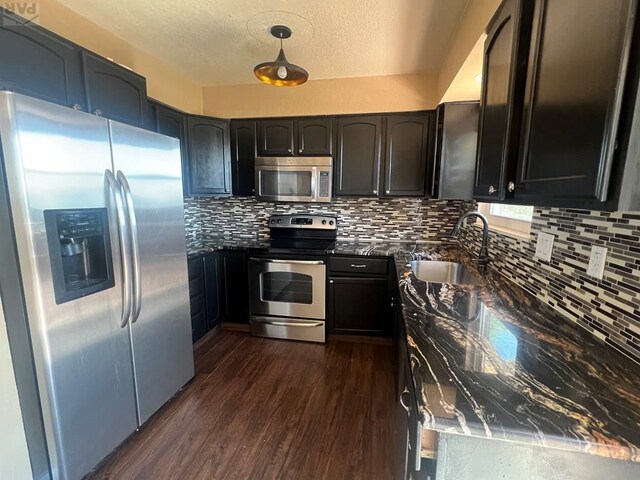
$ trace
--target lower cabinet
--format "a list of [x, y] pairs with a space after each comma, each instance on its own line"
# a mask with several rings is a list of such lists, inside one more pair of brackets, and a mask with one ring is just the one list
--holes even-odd
[[203, 257], [205, 302], [206, 308], [206, 323], [207, 331], [211, 330], [221, 322], [222, 316], [222, 303], [220, 275], [220, 267], [221, 265], [220, 254], [215, 253]]
[[221, 284], [221, 320], [225, 322], [244, 323], [248, 324], [250, 315], [249, 304], [248, 269], [246, 252], [240, 251], [223, 251], [219, 253], [220, 259], [219, 277]]
[[188, 261], [188, 267], [189, 289], [191, 314], [192, 332], [192, 339], [194, 343], [207, 333], [205, 287], [205, 278], [203, 257], [198, 257]]
[[330, 333], [340, 334], [380, 336], [391, 336], [393, 321], [389, 307], [390, 303], [388, 271], [388, 259], [384, 258], [331, 256], [329, 260], [328, 319], [328, 328]]

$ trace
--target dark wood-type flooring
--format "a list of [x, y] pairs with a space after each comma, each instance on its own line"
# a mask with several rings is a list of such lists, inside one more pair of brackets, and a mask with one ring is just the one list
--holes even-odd
[[392, 348], [387, 345], [331, 341], [325, 345], [256, 338], [245, 333], [224, 330], [215, 332], [199, 343], [195, 351], [196, 376], [190, 383], [105, 461], [89, 478], [98, 479], [393, 479], [393, 420], [394, 416]]

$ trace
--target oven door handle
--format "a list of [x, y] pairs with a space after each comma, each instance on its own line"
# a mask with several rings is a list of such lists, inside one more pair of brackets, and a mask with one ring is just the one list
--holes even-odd
[[252, 321], [258, 323], [279, 326], [290, 326], [297, 327], [312, 328], [319, 327], [323, 326], [324, 322], [320, 322], [304, 323], [292, 321], [278, 321], [259, 318], [253, 318]]
[[249, 260], [253, 262], [264, 263], [285, 264], [308, 265], [323, 265], [326, 263], [322, 260], [314, 260], [310, 261], [304, 260], [293, 260], [271, 259], [252, 258]]

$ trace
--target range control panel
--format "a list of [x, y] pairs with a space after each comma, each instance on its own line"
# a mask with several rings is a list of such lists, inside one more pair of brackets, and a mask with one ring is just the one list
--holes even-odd
[[274, 215], [270, 217], [268, 224], [269, 228], [284, 228], [295, 229], [300, 228], [322, 230], [337, 230], [337, 217], [320, 215], [309, 215], [295, 214], [293, 215]]
[[326, 171], [319, 171], [319, 197], [330, 197], [330, 172]]

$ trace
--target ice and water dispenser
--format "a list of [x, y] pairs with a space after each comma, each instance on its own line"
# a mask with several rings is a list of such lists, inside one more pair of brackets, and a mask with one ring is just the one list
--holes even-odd
[[107, 211], [104, 207], [93, 209], [61, 210], [44, 210], [45, 226], [51, 262], [53, 284], [57, 305], [107, 289], [114, 286], [113, 268], [108, 223]]

